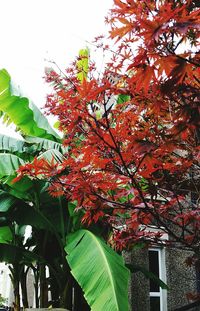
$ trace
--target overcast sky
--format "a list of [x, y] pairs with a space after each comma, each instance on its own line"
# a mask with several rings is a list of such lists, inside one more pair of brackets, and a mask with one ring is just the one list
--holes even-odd
[[[0, 68], [6, 68], [11, 75], [17, 85], [19, 85], [24, 94], [31, 98], [41, 108], [45, 102], [45, 94], [46, 90], [43, 79], [45, 66], [49, 66], [46, 60], [52, 60], [62, 67], [67, 66], [77, 55], [79, 50], [87, 45], [94, 52], [94, 48], [87, 41], [91, 42], [95, 36], [103, 33], [107, 33], [107, 29], [104, 23], [104, 18], [112, 6], [113, 0], [1, 0], [1, 12], [0, 27], [1, 31], [0, 64]], [[0, 126], [0, 132], [4, 132], [2, 126]]]

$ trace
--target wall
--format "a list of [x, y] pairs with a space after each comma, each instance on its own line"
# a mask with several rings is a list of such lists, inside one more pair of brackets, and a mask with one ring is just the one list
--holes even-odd
[[172, 310], [176, 308], [180, 307], [189, 303], [187, 299], [186, 294], [192, 292], [196, 292], [196, 275], [194, 267], [188, 267], [185, 262], [187, 257], [191, 256], [191, 252], [181, 250], [173, 249], [166, 249], [166, 266], [167, 282], [169, 285], [170, 289], [167, 296], [168, 298], [168, 310]]
[[[172, 311], [176, 308], [183, 306], [191, 302], [187, 300], [186, 294], [190, 292], [196, 292], [196, 276], [194, 267], [188, 267], [185, 262], [186, 259], [191, 253], [182, 250], [170, 249], [165, 249], [166, 267], [166, 281], [169, 288], [167, 292], [167, 310]], [[129, 289], [130, 311], [150, 311], [149, 294], [149, 280], [140, 272], [132, 274]], [[125, 261], [128, 263], [133, 263], [137, 265], [143, 266], [148, 269], [149, 262], [148, 257], [148, 252], [147, 248], [142, 250], [138, 250], [127, 253], [124, 254]], [[200, 307], [191, 309], [191, 311], [199, 311]]]

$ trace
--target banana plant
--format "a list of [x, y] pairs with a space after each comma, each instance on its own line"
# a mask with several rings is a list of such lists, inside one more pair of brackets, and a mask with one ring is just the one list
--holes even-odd
[[[58, 201], [47, 196], [44, 190], [46, 187], [46, 183], [39, 181], [32, 181], [28, 179], [18, 183], [18, 185], [12, 183], [12, 179], [16, 176], [16, 170], [21, 165], [25, 163], [25, 160], [14, 154], [6, 153], [0, 153], [0, 178], [1, 182], [0, 201], [0, 227], [0, 247], [2, 250], [0, 260], [4, 260], [12, 265], [11, 273], [15, 296], [15, 302], [16, 310], [19, 310], [19, 287], [20, 277], [25, 279], [24, 271], [26, 263], [22, 258], [24, 251], [27, 251], [27, 245], [23, 244], [23, 240], [18, 240], [18, 235], [13, 229], [16, 225], [21, 227], [29, 225], [33, 228], [32, 231], [38, 238], [35, 244], [29, 242], [30, 246], [34, 248], [34, 253], [36, 254], [43, 255], [43, 249], [47, 250], [47, 243], [49, 246], [49, 240], [50, 236], [55, 236], [57, 241], [59, 241], [61, 235], [56, 222], [59, 217], [60, 224], [64, 222], [63, 213], [60, 212], [58, 206]], [[14, 247], [18, 246], [17, 252], [21, 252], [21, 257], [18, 256], [14, 257], [15, 261], [10, 260], [9, 254], [11, 246]], [[37, 264], [41, 274], [42, 266], [44, 271], [46, 263], [50, 267], [50, 263], [47, 260], [47, 254], [43, 258], [42, 262], [37, 260]], [[49, 150], [39, 154], [42, 156], [48, 157]], [[13, 239], [9, 240], [10, 227], [11, 229], [12, 227]], [[25, 295], [23, 295], [24, 307], [27, 307], [26, 302]], [[42, 300], [44, 290], [40, 290]], [[15, 243], [17, 240], [20, 241], [20, 245]], [[23, 291], [21, 292], [25, 293], [25, 286], [23, 286]], [[5, 241], [8, 241], [9, 245], [5, 245]], [[46, 245], [42, 244], [43, 239]], [[53, 220], [51, 220], [50, 216], [53, 216]]]
[[[1, 194], [0, 222], [2, 227], [0, 229], [0, 244], [2, 257], [0, 259], [10, 263], [13, 268], [11, 273], [13, 284], [19, 284], [19, 277], [16, 272], [19, 263], [13, 262], [9, 256], [11, 247], [18, 247], [11, 241], [5, 243], [9, 236], [6, 237], [9, 231], [10, 226], [17, 226], [31, 225], [34, 231], [45, 231], [50, 232], [55, 231], [51, 222], [45, 217], [40, 209], [36, 210], [41, 200], [44, 183], [39, 185], [35, 182], [27, 178], [17, 183], [17, 185], [12, 183], [13, 178], [16, 177], [16, 170], [22, 165], [33, 160], [35, 156], [43, 157], [50, 161], [54, 157], [57, 161], [61, 161], [66, 150], [61, 143], [61, 139], [49, 124], [47, 120], [41, 113], [37, 107], [29, 100], [13, 94], [13, 88], [9, 74], [6, 70], [0, 70], [0, 111], [15, 124], [24, 138], [22, 141], [8, 136], [0, 135], [0, 166]], [[17, 256], [15, 258], [19, 260], [23, 268], [22, 262], [24, 265], [23, 252], [27, 251], [21, 239], [20, 248], [16, 249], [18, 255], [21, 250], [21, 257]], [[15, 289], [16, 295], [16, 306], [19, 310], [19, 294]], [[12, 229], [15, 242], [16, 240], [16, 232]], [[53, 199], [48, 198], [48, 205], [51, 200], [51, 207]], [[44, 267], [44, 263], [40, 264]]]

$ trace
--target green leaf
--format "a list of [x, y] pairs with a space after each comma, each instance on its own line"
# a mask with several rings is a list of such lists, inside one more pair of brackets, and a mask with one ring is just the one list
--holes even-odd
[[67, 237], [67, 243], [65, 250], [68, 255], [66, 257], [72, 271], [71, 272], [84, 291], [86, 299], [90, 306], [92, 311], [128, 311], [128, 288], [129, 272], [124, 263], [123, 258], [111, 249], [105, 242], [88, 230], [79, 230]]
[[25, 199], [29, 198], [29, 194], [28, 190], [30, 190], [33, 186], [33, 181], [32, 181], [27, 177], [26, 176], [21, 179], [21, 180], [14, 183], [13, 184], [13, 180], [16, 176], [16, 174], [8, 177], [4, 180], [4, 184], [7, 184], [9, 187], [9, 189], [6, 189], [10, 194], [18, 198], [23, 199], [23, 198]]
[[23, 225], [29, 225], [39, 229], [44, 229], [48, 231], [54, 232], [54, 227], [52, 223], [38, 210], [34, 209], [34, 207], [26, 204], [20, 203], [14, 210], [13, 209], [9, 215], [9, 219], [12, 221], [15, 221], [18, 225], [22, 226]]
[[56, 121], [54, 124], [54, 128], [57, 129], [59, 129], [60, 125], [60, 121]]
[[[55, 232], [56, 232], [61, 236], [59, 237], [63, 236], [65, 237], [67, 233], [67, 230], [69, 221], [69, 217], [67, 217], [66, 200], [65, 202], [65, 206], [64, 204], [60, 206], [58, 198], [54, 198], [50, 197], [51, 201], [49, 204], [44, 204], [43, 202], [43, 207], [42, 212], [43, 216], [51, 223], [50, 231], [52, 231], [51, 227], [53, 228]], [[65, 239], [64, 237], [63, 244], [65, 243]], [[62, 201], [61, 198], [60, 201]]]
[[58, 162], [62, 163], [64, 159], [64, 157], [58, 150], [54, 149], [49, 149], [51, 150], [48, 150], [43, 153], [39, 156], [38, 155], [38, 159], [43, 158], [47, 160], [47, 161], [51, 163], [52, 159], [56, 162]]
[[10, 208], [11, 207], [16, 203], [16, 198], [6, 192], [2, 190], [0, 190], [0, 212], [7, 212]]
[[166, 284], [153, 273], [149, 271], [149, 270], [144, 267], [138, 265], [132, 264], [126, 264], [126, 267], [133, 273], [139, 272], [143, 273], [143, 275], [147, 278], [152, 280], [158, 284], [162, 289], [167, 289], [168, 291], [169, 287]]
[[52, 149], [56, 150], [64, 154], [68, 152], [68, 148], [63, 146], [61, 143], [53, 141], [48, 139], [37, 137], [24, 136], [25, 141], [30, 144], [33, 144], [35, 147], [35, 151], [47, 150]]
[[15, 176], [16, 175], [16, 171], [19, 167], [20, 166], [25, 164], [25, 163], [22, 159], [15, 155], [6, 153], [1, 153], [0, 156], [0, 177], [9, 176], [11, 175]]
[[75, 201], [73, 202], [68, 202], [68, 209], [71, 222], [72, 225], [71, 230], [74, 231], [80, 229], [82, 225], [81, 220], [84, 215], [83, 211], [81, 210], [75, 211], [75, 209], [77, 206], [77, 202]]
[[7, 136], [2, 134], [0, 134], [0, 151], [8, 151], [12, 153], [14, 152], [18, 152], [20, 153], [25, 151], [24, 146], [24, 141], [16, 139], [12, 137]]
[[1, 153], [0, 156], [0, 174], [1, 182], [8, 185], [10, 189], [8, 192], [13, 195], [19, 198], [27, 198], [28, 193], [27, 192], [32, 186], [32, 181], [25, 177], [24, 179], [16, 183], [13, 183], [13, 180], [16, 176], [16, 172], [18, 168], [22, 165], [25, 165], [25, 162], [19, 157], [13, 154], [5, 153]]
[[74, 202], [68, 202], [68, 209], [70, 217], [74, 217], [75, 213], [75, 209], [77, 206], [77, 201], [72, 201]]
[[6, 215], [2, 216], [1, 215], [0, 213], [0, 226], [9, 226], [10, 225], [10, 221], [5, 217], [4, 216]]
[[20, 153], [24, 154], [25, 153], [29, 154], [38, 153], [38, 152], [47, 150], [52, 149], [59, 151], [59, 152], [64, 154], [68, 152], [68, 148], [63, 146], [61, 143], [47, 139], [43, 138], [37, 137], [24, 136], [24, 140], [21, 140], [1, 134], [0, 135], [0, 152], [4, 152], [6, 151], [11, 153], [15, 153], [19, 154]]
[[121, 94], [120, 94], [117, 99], [117, 104], [120, 104], [126, 102], [130, 100], [130, 96], [129, 95]]
[[0, 156], [0, 175], [1, 181], [5, 184], [9, 185], [10, 189], [12, 192], [11, 194], [19, 198], [23, 197], [27, 197], [27, 192], [25, 196], [24, 194], [26, 191], [32, 187], [32, 181], [25, 177], [24, 179], [16, 183], [13, 183], [13, 180], [16, 176], [16, 172], [18, 168], [22, 165], [25, 165], [25, 162], [19, 157], [13, 154], [7, 153], [1, 153]]
[[77, 77], [81, 83], [82, 81], [83, 83], [83, 79], [86, 78], [87, 78], [88, 71], [89, 65], [89, 50], [87, 49], [81, 49], [79, 52], [79, 60], [77, 62], [77, 67], [79, 71], [78, 75], [77, 73]]
[[0, 243], [7, 243], [11, 242], [13, 237], [12, 234], [11, 229], [7, 226], [2, 226], [4, 227], [0, 227]]
[[0, 72], [0, 111], [4, 112], [19, 129], [22, 133], [27, 135], [45, 138], [52, 140], [60, 140], [59, 136], [53, 129], [49, 124], [47, 119], [43, 115], [37, 107], [25, 97], [15, 96], [12, 91], [10, 75], [8, 73], [4, 68]]

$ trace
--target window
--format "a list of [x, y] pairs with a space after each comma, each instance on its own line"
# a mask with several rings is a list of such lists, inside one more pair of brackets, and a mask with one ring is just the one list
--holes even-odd
[[[153, 273], [164, 282], [166, 282], [166, 278], [165, 257], [165, 250], [160, 248], [153, 248], [149, 249], [149, 270]], [[150, 279], [150, 311], [167, 311], [167, 301], [166, 290], [161, 289], [158, 284], [154, 281]]]

